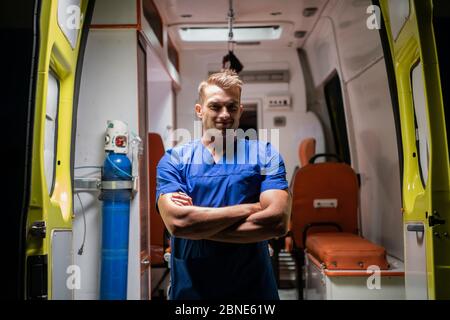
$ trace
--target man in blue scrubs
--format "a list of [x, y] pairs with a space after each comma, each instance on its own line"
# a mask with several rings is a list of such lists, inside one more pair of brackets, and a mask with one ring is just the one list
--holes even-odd
[[202, 138], [168, 150], [157, 166], [157, 191], [156, 198], [159, 211], [171, 236], [171, 280], [170, 299], [257, 299], [272, 300], [279, 299], [276, 283], [270, 260], [267, 240], [285, 235], [289, 218], [287, 184], [284, 161], [270, 143], [254, 140], [240, 139], [236, 133], [243, 108], [240, 102], [242, 83], [237, 74], [231, 71], [224, 71], [211, 76], [199, 85], [199, 100], [195, 107], [196, 114], [202, 122], [203, 132]]

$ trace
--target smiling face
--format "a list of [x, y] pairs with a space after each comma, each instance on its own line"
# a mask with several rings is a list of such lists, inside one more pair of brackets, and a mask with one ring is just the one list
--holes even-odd
[[201, 104], [196, 104], [195, 109], [197, 115], [202, 121], [203, 130], [216, 129], [221, 131], [224, 136], [227, 129], [232, 129], [236, 130], [239, 126], [239, 120], [242, 114], [243, 108], [240, 102], [240, 88], [234, 87], [228, 89], [224, 89], [216, 85], [211, 84], [204, 88], [204, 98]]

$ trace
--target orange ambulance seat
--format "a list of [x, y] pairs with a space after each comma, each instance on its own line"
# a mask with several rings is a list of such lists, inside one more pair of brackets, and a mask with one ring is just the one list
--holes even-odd
[[293, 195], [292, 204], [292, 231], [295, 247], [305, 249], [322, 263], [327, 269], [366, 269], [371, 265], [376, 265], [383, 269], [388, 269], [385, 249], [370, 242], [358, 236], [358, 196], [359, 188], [356, 174], [350, 166], [341, 162], [313, 163], [319, 154], [310, 159], [310, 164], [299, 169], [294, 178], [292, 191]]
[[[339, 225], [344, 232], [357, 234], [358, 230], [357, 223], [358, 187], [357, 177], [351, 167], [344, 163], [327, 162], [307, 165], [299, 169], [294, 178], [292, 192], [293, 196], [292, 203], [292, 215], [291, 219], [292, 227], [292, 232], [295, 246], [299, 248], [304, 248], [304, 233], [308, 232], [313, 233], [323, 231], [336, 231], [336, 227], [328, 226], [311, 227], [311, 223], [333, 223]], [[327, 200], [334, 200], [338, 203], [336, 207], [322, 207], [314, 206], [314, 202], [326, 201]]]

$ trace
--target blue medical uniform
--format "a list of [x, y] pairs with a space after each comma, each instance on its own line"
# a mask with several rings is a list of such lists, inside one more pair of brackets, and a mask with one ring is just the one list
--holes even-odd
[[[253, 140], [235, 140], [234, 152], [227, 152], [219, 162], [215, 163], [211, 154], [199, 139], [168, 150], [157, 166], [157, 184], [156, 201], [161, 194], [182, 191], [191, 197], [195, 206], [212, 207], [220, 207], [259, 202], [260, 193], [270, 189], [288, 189], [283, 159], [270, 143]], [[255, 299], [274, 300], [279, 299], [276, 283], [270, 259], [267, 241], [245, 244], [237, 244], [206, 240], [192, 240], [171, 236], [171, 282], [170, 299]]]

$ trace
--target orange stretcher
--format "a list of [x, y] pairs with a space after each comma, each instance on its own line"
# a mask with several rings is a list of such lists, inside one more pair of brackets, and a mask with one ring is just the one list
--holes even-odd
[[315, 233], [307, 237], [306, 247], [308, 252], [319, 261], [320, 261], [323, 267], [329, 270], [365, 270], [371, 266], [377, 266], [382, 270], [389, 269], [389, 265], [387, 261], [386, 249], [356, 235], [348, 233], [336, 233]]

